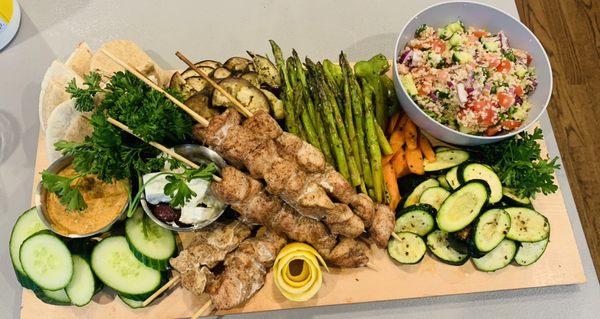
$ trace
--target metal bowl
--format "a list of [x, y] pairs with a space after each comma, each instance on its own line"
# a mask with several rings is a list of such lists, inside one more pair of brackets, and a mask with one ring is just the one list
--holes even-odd
[[[197, 164], [207, 164], [213, 161], [217, 166], [218, 171], [227, 165], [224, 159], [214, 151], [206, 147], [195, 144], [182, 144], [174, 147], [175, 152]], [[140, 201], [143, 209], [147, 216], [148, 216], [156, 223], [162, 227], [177, 232], [191, 232], [205, 227], [217, 220], [223, 213], [227, 209], [227, 205], [224, 205], [222, 210], [217, 213], [214, 217], [203, 222], [189, 227], [180, 227], [171, 225], [163, 222], [156, 217], [153, 213], [145, 199], [145, 195], [143, 192]]]
[[[48, 229], [61, 236], [71, 238], [82, 238], [94, 236], [108, 231], [116, 222], [124, 219], [125, 218], [128, 205], [127, 201], [121, 210], [121, 211], [117, 217], [104, 227], [96, 231], [83, 234], [64, 234], [56, 230], [47, 217], [46, 204], [48, 192], [42, 185], [40, 181], [37, 187], [35, 198], [35, 205], [36, 205], [39, 217]], [[73, 156], [63, 156], [51, 164], [46, 170], [52, 173], [58, 173], [71, 164], [73, 160]]]

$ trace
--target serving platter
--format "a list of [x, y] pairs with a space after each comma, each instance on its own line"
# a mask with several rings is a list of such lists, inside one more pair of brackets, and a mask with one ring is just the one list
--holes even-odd
[[[556, 193], [549, 195], [538, 195], [533, 202], [534, 207], [546, 216], [552, 226], [550, 243], [543, 257], [536, 263], [528, 267], [519, 267], [512, 265], [493, 273], [478, 272], [470, 262], [458, 267], [441, 263], [428, 256], [420, 263], [415, 265], [400, 265], [389, 258], [386, 251], [373, 247], [371, 253], [371, 261], [373, 268], [345, 269], [333, 269], [328, 273], [324, 273], [324, 284], [318, 294], [311, 300], [299, 303], [287, 300], [278, 292], [269, 273], [264, 287], [252, 298], [242, 306], [228, 311], [221, 311], [216, 314], [247, 313], [261, 311], [393, 300], [515, 289], [584, 283], [586, 279], [560, 188]], [[38, 318], [41, 313], [50, 318], [145, 318], [149, 316], [159, 318], [176, 318], [189, 317], [206, 302], [208, 298], [199, 298], [178, 287], [170, 291], [147, 308], [134, 310], [128, 307], [112, 294], [99, 293], [90, 304], [82, 308], [53, 306], [40, 302], [30, 290], [23, 290], [21, 313], [21, 318]], [[39, 181], [39, 173], [49, 164], [46, 156], [44, 135], [39, 136], [34, 178], [34, 188]], [[181, 235], [183, 244], [186, 245], [186, 235]], [[546, 154], [546, 146], [542, 142], [542, 151]]]

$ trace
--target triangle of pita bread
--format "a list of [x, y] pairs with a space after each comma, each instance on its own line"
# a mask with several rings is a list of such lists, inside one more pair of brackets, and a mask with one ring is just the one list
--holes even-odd
[[47, 126], [48, 119], [53, 110], [61, 103], [71, 98], [70, 94], [65, 91], [68, 82], [75, 78], [77, 85], [82, 87], [83, 80], [77, 73], [58, 60], [54, 60], [46, 72], [42, 81], [39, 99], [39, 115], [42, 129], [45, 130]]

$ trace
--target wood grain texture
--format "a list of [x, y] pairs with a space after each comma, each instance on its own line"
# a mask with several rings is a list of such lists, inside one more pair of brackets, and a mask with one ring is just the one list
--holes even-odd
[[548, 111], [572, 191], [597, 273], [600, 275], [600, 178], [600, 164], [598, 160], [598, 154], [600, 150], [600, 106], [600, 45], [599, 10], [600, 2], [592, 0], [516, 0], [521, 20], [537, 35], [547, 52], [553, 69], [554, 89]]
[[[550, 243], [545, 253], [538, 262], [526, 268], [513, 265], [492, 273], [478, 272], [470, 261], [459, 267], [444, 264], [428, 255], [417, 265], [400, 265], [389, 258], [386, 251], [373, 246], [371, 250], [371, 262], [377, 270], [370, 269], [365, 267], [356, 269], [334, 269], [323, 274], [323, 286], [314, 298], [305, 302], [293, 302], [285, 299], [273, 284], [272, 271], [268, 274], [264, 287], [244, 305], [218, 314], [227, 314], [344, 304], [459, 294], [583, 283], [586, 279], [572, 229], [560, 189], [557, 193], [546, 196], [539, 196], [532, 204], [547, 217], [551, 225], [551, 236]], [[83, 318], [90, 319], [118, 318], [123, 319], [154, 318], [182, 318], [190, 316], [203, 306], [207, 300], [207, 296], [197, 297], [179, 286], [174, 288], [147, 308], [139, 309], [130, 309], [110, 292], [97, 294], [91, 303], [82, 308], [74, 307], [51, 306], [42, 302], [29, 290], [23, 290], [21, 319], [37, 319], [43, 313], [50, 318], [73, 319]], [[45, 155], [45, 138], [40, 134], [35, 172], [40, 172], [49, 165]], [[189, 233], [178, 233], [185, 247], [189, 241]], [[34, 185], [38, 185], [40, 174], [34, 174]], [[545, 143], [541, 146], [545, 153]], [[432, 139], [433, 145], [438, 144]]]

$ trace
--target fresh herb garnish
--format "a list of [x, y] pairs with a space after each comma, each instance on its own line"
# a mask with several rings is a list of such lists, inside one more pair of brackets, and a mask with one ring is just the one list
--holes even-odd
[[101, 75], [96, 72], [91, 72], [86, 75], [83, 83], [86, 87], [85, 89], [79, 88], [76, 83], [75, 79], [72, 79], [68, 84], [66, 91], [71, 94], [72, 98], [75, 98], [75, 110], [82, 112], [88, 112], [93, 111], [95, 105], [94, 98], [96, 94], [103, 91], [100, 85]]
[[215, 163], [211, 163], [197, 169], [187, 169], [182, 173], [170, 173], [166, 177], [168, 182], [164, 188], [164, 193], [170, 197], [171, 197], [170, 205], [173, 207], [181, 206], [192, 197], [196, 195], [194, 191], [190, 189], [187, 183], [194, 179], [198, 179], [211, 180], [213, 173], [217, 171]]
[[415, 32], [415, 37], [419, 37], [424, 30], [425, 32], [425, 30], [427, 26], [426, 24], [421, 24], [423, 25], [419, 26]]
[[77, 187], [76, 182], [78, 179], [84, 177], [80, 173], [72, 177], [67, 177], [52, 173], [48, 171], [43, 171], [41, 182], [44, 187], [49, 191], [56, 194], [59, 198], [60, 202], [68, 211], [83, 210], [87, 208], [87, 204], [85, 202], [81, 193]]
[[537, 141], [543, 139], [543, 134], [541, 128], [536, 128], [532, 134], [525, 132], [520, 133], [518, 136], [492, 144], [480, 146], [482, 160], [493, 167], [504, 185], [515, 190], [517, 195], [534, 198], [537, 193], [549, 194], [557, 191], [558, 187], [554, 182], [553, 171], [560, 168], [560, 164], [557, 163], [558, 157], [552, 159], [546, 158], [542, 158], [540, 146]]
[[504, 56], [506, 59], [512, 62], [516, 62], [516, 58], [513, 52], [511, 51], [509, 51], [505, 53]]

